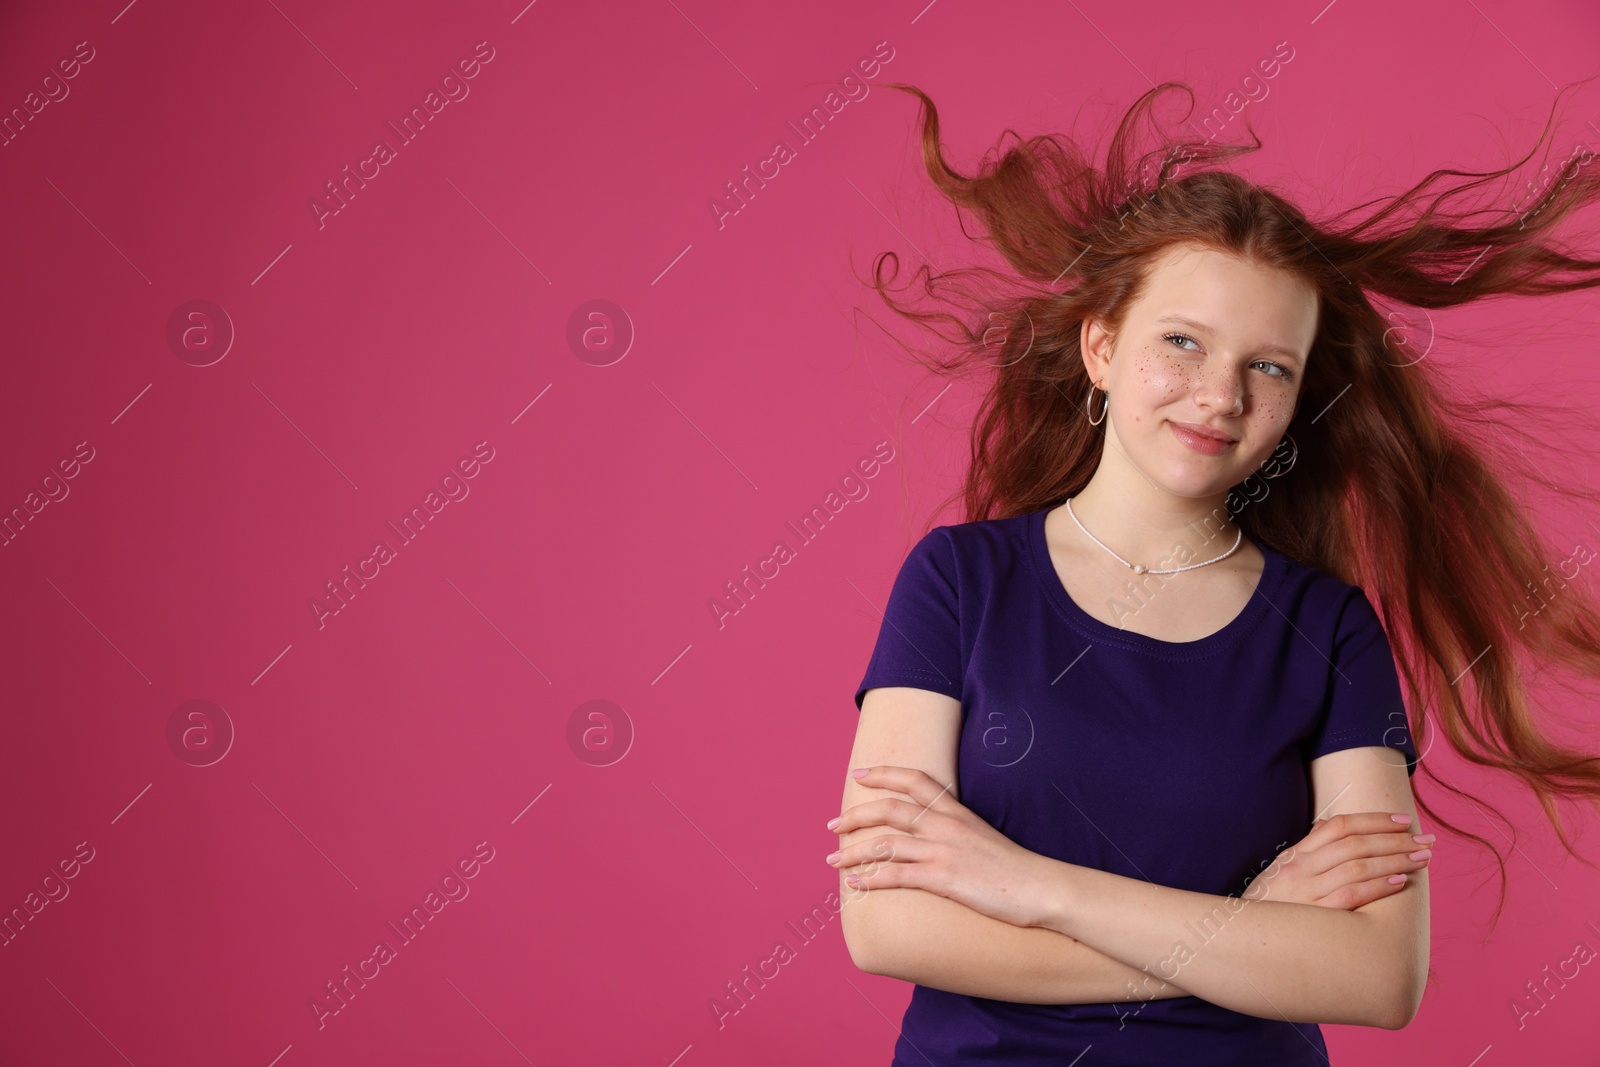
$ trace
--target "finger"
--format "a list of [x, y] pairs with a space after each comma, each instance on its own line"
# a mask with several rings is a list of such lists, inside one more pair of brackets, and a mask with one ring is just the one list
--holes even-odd
[[1358, 833], [1336, 838], [1323, 837], [1320, 844], [1309, 836], [1302, 843], [1306, 850], [1308, 868], [1321, 874], [1345, 862], [1364, 857], [1389, 856], [1409, 856], [1422, 851], [1430, 851], [1437, 835], [1417, 835], [1385, 831], [1373, 833]]
[[919, 811], [923, 808], [909, 797], [894, 793], [889, 793], [864, 800], [845, 809], [839, 817], [829, 823], [829, 829], [841, 834], [852, 828], [846, 825], [846, 820], [852, 818], [852, 812], [859, 819], [862, 815], [871, 816], [875, 810], [872, 806], [886, 800], [910, 805]]
[[1415, 835], [1407, 833], [1366, 833], [1347, 837], [1331, 844], [1326, 848], [1344, 860], [1364, 856], [1404, 856], [1424, 851], [1431, 852], [1437, 835]]
[[1431, 855], [1424, 855], [1419, 860], [1410, 857], [1421, 853], [1406, 854], [1388, 854], [1379, 856], [1360, 858], [1336, 865], [1319, 878], [1319, 884], [1333, 885], [1340, 882], [1353, 884], [1377, 878], [1384, 878], [1399, 874], [1409, 874], [1427, 866], [1431, 860]]
[[951, 786], [940, 783], [925, 771], [917, 768], [879, 765], [852, 771], [852, 776], [864, 786], [892, 789], [910, 796], [924, 807], [939, 810], [957, 802], [951, 794]]
[[[1331, 894], [1314, 902], [1318, 905], [1343, 910], [1354, 910], [1368, 903], [1403, 891], [1410, 883], [1410, 878], [1403, 874], [1379, 877], [1342, 887]], [[1391, 882], [1390, 878], [1400, 877], [1400, 882]]]
[[862, 866], [869, 869], [881, 864], [916, 862], [927, 857], [927, 843], [909, 836], [896, 834], [881, 836], [848, 845], [838, 851], [829, 862], [831, 866], [843, 871]]
[[895, 847], [895, 856], [900, 862], [877, 859], [857, 867], [844, 877], [844, 882], [850, 889], [867, 890], [890, 888], [922, 888], [927, 865], [910, 861], [903, 847], [897, 843]]
[[1382, 812], [1357, 812], [1337, 814], [1318, 821], [1307, 835], [1306, 839], [1311, 847], [1319, 847], [1328, 841], [1352, 834], [1371, 834], [1405, 832], [1398, 821], [1392, 817], [1392, 813]]
[[1342, 833], [1375, 833], [1402, 832], [1409, 823], [1402, 823], [1390, 812], [1344, 812], [1320, 818], [1312, 825]]
[[[1426, 867], [1429, 859], [1414, 861], [1405, 856], [1391, 854], [1374, 857], [1365, 857], [1333, 864], [1319, 873], [1314, 873], [1309, 884], [1309, 896], [1312, 901], [1338, 907], [1359, 906], [1346, 904], [1355, 885], [1372, 884], [1397, 875], [1407, 876]], [[1307, 870], [1316, 871], [1315, 866], [1308, 866]]]
[[853, 805], [842, 814], [834, 832], [840, 835], [868, 826], [888, 826], [911, 833], [917, 821], [924, 813], [925, 809], [921, 804], [891, 797], [884, 797]]

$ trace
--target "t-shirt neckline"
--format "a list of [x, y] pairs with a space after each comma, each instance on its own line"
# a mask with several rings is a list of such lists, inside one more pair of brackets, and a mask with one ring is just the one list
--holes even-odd
[[1248, 537], [1264, 555], [1264, 566], [1249, 600], [1241, 611], [1220, 629], [1196, 641], [1170, 642], [1110, 625], [1088, 613], [1071, 598], [1056, 572], [1048, 551], [1044, 526], [1050, 507], [1030, 514], [1026, 527], [1028, 555], [1037, 582], [1057, 611], [1068, 623], [1091, 639], [1117, 644], [1156, 656], [1174, 659], [1190, 659], [1210, 654], [1233, 644], [1249, 630], [1269, 607], [1281, 573], [1284, 557], [1269, 546]]

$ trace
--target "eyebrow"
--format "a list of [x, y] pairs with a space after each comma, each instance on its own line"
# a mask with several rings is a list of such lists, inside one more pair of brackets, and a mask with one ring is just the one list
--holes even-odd
[[[1186, 326], [1195, 331], [1214, 335], [1215, 331], [1209, 325], [1178, 315], [1170, 315], [1154, 320], [1157, 323], [1174, 323]], [[1257, 347], [1256, 352], [1270, 352], [1281, 355], [1299, 362], [1303, 362], [1305, 358], [1296, 351], [1286, 346], [1275, 344], [1266, 344]]]

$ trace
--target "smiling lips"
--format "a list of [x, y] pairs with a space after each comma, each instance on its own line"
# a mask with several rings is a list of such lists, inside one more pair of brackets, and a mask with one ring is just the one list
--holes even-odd
[[1168, 424], [1179, 441], [1191, 449], [1206, 455], [1219, 455], [1237, 441], [1217, 429], [1197, 424], [1174, 422], [1169, 420]]

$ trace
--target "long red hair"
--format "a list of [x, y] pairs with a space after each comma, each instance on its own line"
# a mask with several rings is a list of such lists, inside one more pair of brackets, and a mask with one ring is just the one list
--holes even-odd
[[[1583, 546], [1552, 552], [1507, 484], [1535, 485], [1587, 505], [1600, 495], [1560, 480], [1527, 455], [1550, 447], [1530, 430], [1547, 430], [1569, 441], [1594, 428], [1569, 411], [1497, 397], [1463, 398], [1456, 382], [1373, 303], [1374, 296], [1415, 309], [1445, 308], [1500, 294], [1552, 294], [1600, 286], [1600, 261], [1560, 251], [1552, 239], [1563, 219], [1600, 198], [1600, 166], [1584, 171], [1594, 152], [1576, 151], [1514, 217], [1503, 208], [1450, 209], [1450, 202], [1514, 173], [1547, 141], [1551, 122], [1524, 159], [1494, 172], [1438, 170], [1357, 222], [1373, 200], [1316, 223], [1283, 196], [1217, 166], [1261, 146], [1186, 142], [1166, 136], [1141, 149], [1155, 102], [1172, 89], [1194, 96], [1181, 82], [1150, 89], [1125, 113], [1099, 168], [1064, 134], [1021, 139], [967, 177], [954, 171], [941, 153], [937, 112], [930, 97], [911, 85], [891, 85], [920, 99], [923, 164], [939, 193], [976, 216], [1010, 270], [971, 266], [933, 273], [925, 263], [914, 274], [924, 292], [961, 311], [915, 312], [889, 295], [899, 257], [887, 251], [875, 260], [871, 285], [894, 311], [938, 333], [945, 344], [921, 361], [940, 374], [978, 375], [984, 382], [964, 485], [945, 505], [960, 499], [968, 521], [1012, 516], [1055, 506], [1084, 488], [1098, 464], [1104, 437], [1084, 410], [1090, 384], [1080, 352], [1080, 323], [1093, 314], [1115, 332], [1154, 258], [1176, 242], [1195, 242], [1288, 272], [1312, 284], [1320, 298], [1319, 323], [1290, 432], [1299, 452], [1291, 473], [1269, 483], [1255, 475], [1229, 493], [1228, 514], [1250, 537], [1365, 590], [1384, 620], [1407, 693], [1412, 734], [1423, 757], [1418, 769], [1451, 793], [1487, 805], [1434, 774], [1425, 758], [1434, 725], [1465, 760], [1516, 775], [1535, 793], [1566, 850], [1580, 859], [1557, 814], [1557, 797], [1600, 803], [1600, 758], [1560, 742], [1529, 710], [1526, 676], [1546, 667], [1600, 679], [1600, 612], [1588, 588], [1565, 565], [1594, 558]], [[1416, 796], [1433, 822], [1489, 847], [1499, 864], [1504, 907], [1506, 862], [1491, 842], [1447, 821]], [[1462, 180], [1429, 192], [1443, 176]]]

